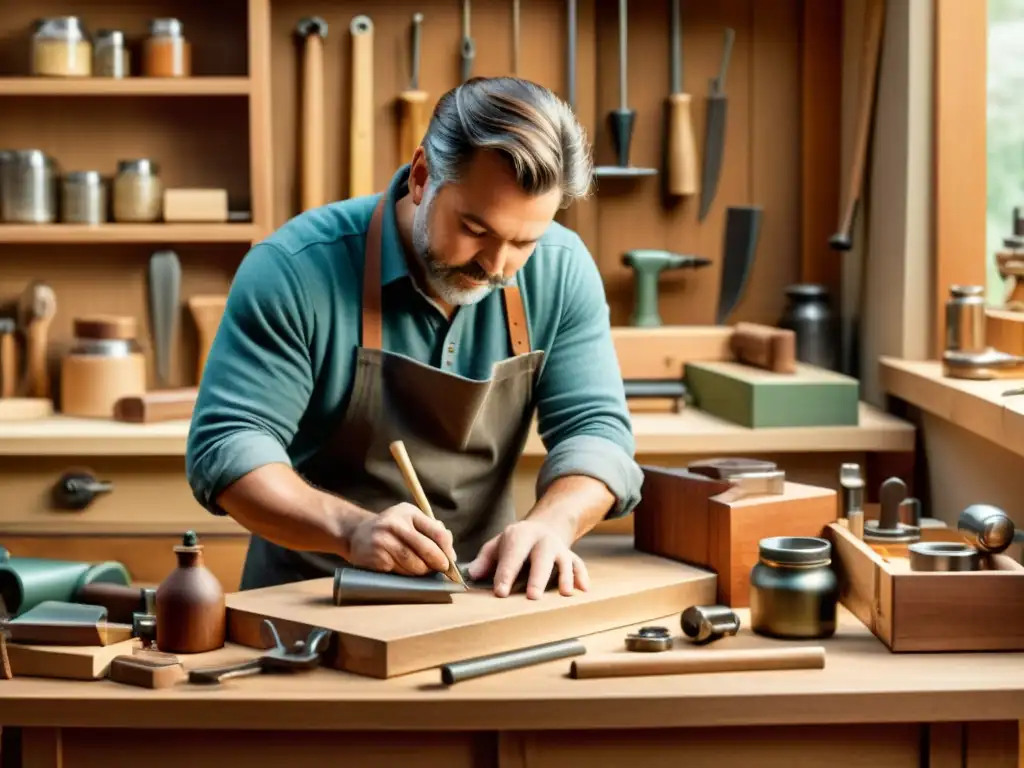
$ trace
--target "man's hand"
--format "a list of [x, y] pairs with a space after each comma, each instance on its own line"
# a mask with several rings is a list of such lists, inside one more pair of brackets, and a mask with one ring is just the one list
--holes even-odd
[[352, 565], [381, 572], [392, 572], [408, 575], [425, 575], [431, 572], [445, 572], [455, 559], [452, 534], [441, 522], [429, 517], [412, 504], [399, 503], [375, 515], [370, 515], [358, 521], [348, 535], [349, 555], [347, 559]]
[[558, 569], [559, 592], [566, 596], [571, 596], [576, 588], [584, 591], [589, 588], [589, 578], [583, 560], [570, 549], [572, 540], [571, 535], [545, 523], [529, 520], [522, 520], [507, 527], [505, 531], [484, 544], [476, 558], [468, 567], [470, 578], [479, 579], [493, 572], [494, 594], [501, 598], [509, 594], [516, 577], [528, 562], [529, 572], [526, 594], [529, 599], [541, 599], [554, 569]]

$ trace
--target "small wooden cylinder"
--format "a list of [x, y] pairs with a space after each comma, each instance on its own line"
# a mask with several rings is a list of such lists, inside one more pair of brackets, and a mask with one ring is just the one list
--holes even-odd
[[86, 355], [70, 354], [63, 359], [61, 373], [61, 410], [65, 415], [92, 418], [113, 418], [115, 403], [123, 397], [144, 395], [146, 388], [146, 367], [144, 354], [134, 352], [124, 357], [106, 357], [98, 355]]

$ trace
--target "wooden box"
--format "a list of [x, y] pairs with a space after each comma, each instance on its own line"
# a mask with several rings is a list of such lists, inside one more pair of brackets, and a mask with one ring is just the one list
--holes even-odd
[[[842, 603], [894, 652], [1011, 651], [1024, 650], [1024, 567], [1006, 555], [989, 556], [984, 571], [958, 573], [911, 572], [905, 545], [870, 545], [856, 538], [848, 530], [844, 520], [829, 525], [827, 532], [833, 544], [833, 564], [840, 578]], [[922, 541], [964, 541], [955, 529], [922, 529]]]
[[685, 471], [658, 467], [644, 467], [645, 476], [641, 501], [634, 513], [634, 546], [640, 551], [712, 569], [718, 576], [717, 602], [737, 608], [749, 606], [749, 574], [758, 559], [758, 546], [761, 539], [776, 536], [822, 536], [825, 528], [837, 518], [838, 500], [835, 490], [786, 481], [783, 494], [736, 498], [728, 481], [711, 479]]
[[986, 341], [988, 345], [1004, 352], [1015, 355], [1024, 355], [1024, 312], [989, 309], [986, 312]]
[[798, 365], [796, 373], [777, 373], [734, 362], [691, 362], [686, 364], [686, 382], [697, 407], [712, 415], [749, 428], [828, 426], [857, 426], [859, 422], [859, 381], [848, 376], [812, 366]]

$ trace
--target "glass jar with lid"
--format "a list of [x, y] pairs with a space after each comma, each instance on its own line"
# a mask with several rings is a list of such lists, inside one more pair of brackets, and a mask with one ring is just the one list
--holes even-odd
[[143, 52], [143, 74], [148, 77], [187, 77], [191, 75], [191, 46], [184, 36], [182, 22], [173, 18], [161, 18], [150, 21], [149, 36], [144, 43]]
[[124, 32], [119, 30], [104, 30], [96, 31], [93, 42], [93, 68], [94, 76], [120, 79], [128, 76], [130, 72], [130, 56]]
[[55, 222], [57, 217], [59, 169], [55, 160], [40, 149], [30, 149], [5, 152], [0, 163], [0, 212], [4, 223], [47, 224]]
[[80, 224], [97, 225], [105, 222], [107, 218], [108, 191], [106, 182], [99, 170], [69, 172], [62, 178], [61, 217], [63, 222]]
[[143, 223], [160, 221], [162, 214], [163, 185], [159, 175], [159, 165], [148, 159], [119, 160], [113, 186], [113, 217], [116, 222], [127, 223]]
[[32, 38], [32, 74], [38, 76], [69, 77], [89, 77], [92, 72], [92, 44], [86, 31], [78, 16], [62, 16], [43, 19], [37, 22]]

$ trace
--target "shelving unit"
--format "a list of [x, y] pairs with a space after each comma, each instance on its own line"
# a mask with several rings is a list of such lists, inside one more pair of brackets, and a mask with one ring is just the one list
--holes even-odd
[[153, 244], [172, 243], [249, 243], [257, 239], [260, 231], [257, 226], [249, 223], [227, 224], [178, 223], [168, 224], [122, 224], [112, 223], [97, 226], [66, 224], [42, 225], [0, 225], [0, 244], [22, 244], [27, 243], [50, 244], [99, 243], [149, 243]]
[[250, 94], [251, 82], [248, 77], [195, 77], [179, 79], [169, 79], [134, 77], [118, 80], [93, 78], [71, 79], [52, 79], [33, 77], [0, 77], [0, 96], [67, 96], [71, 97], [92, 96], [246, 96]]

